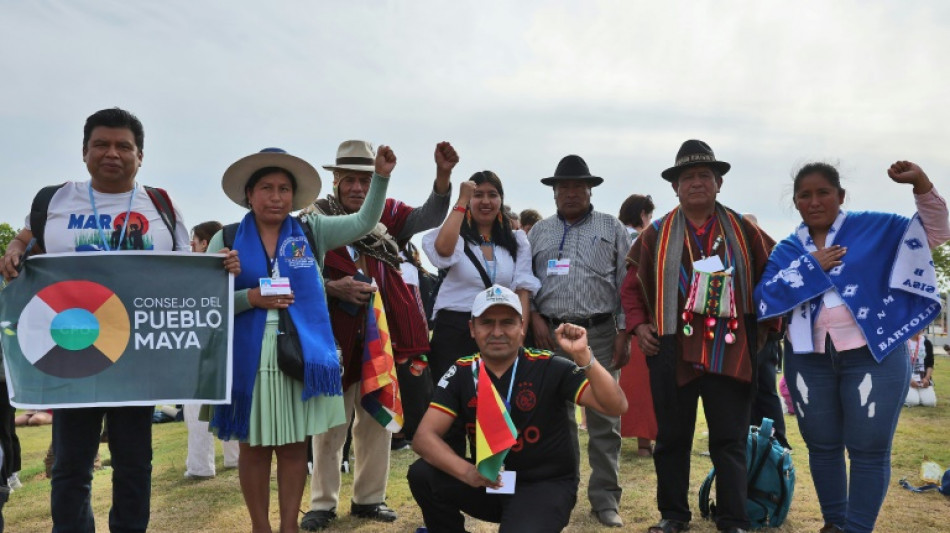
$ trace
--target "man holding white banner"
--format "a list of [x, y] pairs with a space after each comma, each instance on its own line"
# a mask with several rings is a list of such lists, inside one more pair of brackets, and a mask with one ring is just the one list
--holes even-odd
[[[134, 180], [143, 160], [144, 131], [141, 122], [130, 112], [114, 108], [97, 111], [85, 121], [82, 155], [91, 180], [47, 187], [38, 192], [24, 228], [9, 245], [0, 263], [0, 271], [7, 280], [17, 277], [24, 254], [99, 251], [170, 251], [183, 249], [189, 240], [187, 227], [165, 191], [140, 185]], [[54, 532], [95, 532], [95, 523], [90, 501], [93, 462], [97, 452], [104, 417], [108, 428], [113, 471], [113, 505], [108, 523], [111, 531], [136, 532], [147, 530], [150, 510], [151, 450], [151, 419], [154, 406], [93, 406], [54, 410], [53, 447], [56, 459], [52, 470], [51, 511]], [[56, 345], [50, 348], [51, 353], [60, 348], [69, 351], [89, 348], [100, 338], [89, 324], [98, 324], [96, 313], [105, 307], [111, 321], [127, 334], [132, 330], [127, 308], [101, 289], [95, 292], [102, 301], [81, 301], [74, 295], [71, 307], [51, 317], [49, 330]], [[100, 371], [97, 366], [119, 358], [120, 353], [108, 353], [119, 345], [99, 346], [106, 359], [93, 360], [83, 369], [63, 370], [64, 377], [84, 377]], [[240, 269], [235, 252], [224, 259], [225, 268], [234, 274]], [[44, 306], [37, 302], [33, 316], [43, 316]], [[93, 298], [93, 292], [71, 292]], [[149, 343], [164, 342], [154, 336]], [[166, 336], [163, 341], [171, 344], [173, 338]], [[57, 295], [48, 293], [46, 303]], [[53, 330], [63, 332], [60, 339]], [[174, 342], [188, 342], [183, 337]]]

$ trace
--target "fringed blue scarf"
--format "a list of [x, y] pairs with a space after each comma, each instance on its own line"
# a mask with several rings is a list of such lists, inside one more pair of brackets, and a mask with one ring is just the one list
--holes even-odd
[[[293, 217], [287, 216], [282, 224], [279, 236], [274, 271], [289, 278], [294, 295], [294, 302], [288, 309], [298, 332], [304, 356], [305, 379], [301, 401], [320, 395], [342, 395], [341, 371], [330, 321], [322, 280], [313, 251], [300, 224]], [[233, 350], [234, 356], [231, 404], [216, 407], [210, 424], [221, 439], [234, 438], [245, 440], [248, 436], [252, 394], [261, 356], [261, 349], [267, 309], [253, 308], [235, 316]], [[257, 288], [260, 278], [270, 276], [268, 259], [261, 241], [253, 213], [249, 212], [240, 223], [236, 233], [233, 248], [239, 251], [241, 262], [241, 273], [235, 280], [235, 290]]]
[[911, 219], [893, 214], [866, 212], [841, 212], [829, 232], [825, 245], [839, 244], [848, 248], [842, 264], [825, 272], [810, 254], [816, 248], [804, 223], [773, 249], [761, 281], [754, 292], [759, 321], [790, 313], [789, 336], [795, 353], [809, 353], [814, 351], [812, 330], [819, 308], [845, 304], [860, 328], [875, 359], [880, 362], [895, 348], [934, 319], [941, 309], [935, 272], [925, 230], [917, 214]]

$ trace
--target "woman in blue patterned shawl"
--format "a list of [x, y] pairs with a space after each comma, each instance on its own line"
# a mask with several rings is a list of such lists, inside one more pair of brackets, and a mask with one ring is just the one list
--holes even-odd
[[[794, 180], [794, 203], [803, 220], [795, 232], [775, 247], [754, 296], [760, 320], [781, 316], [788, 317], [788, 337], [792, 350], [786, 358], [786, 374], [800, 430], [808, 448], [811, 471], [825, 524], [822, 533], [871, 531], [886, 494], [890, 472], [891, 445], [909, 381], [909, 359], [905, 340], [932, 321], [941, 310], [930, 249], [950, 239], [947, 207], [924, 172], [914, 163], [899, 160], [888, 169], [888, 176], [896, 183], [912, 185], [918, 213], [911, 218], [889, 213], [842, 211], [845, 194], [836, 168], [825, 163], [811, 163], [800, 169]], [[845, 449], [850, 457], [850, 481], [845, 459]]]
[[[372, 230], [382, 215], [389, 175], [397, 159], [389, 147], [380, 146], [375, 163], [375, 170], [367, 198], [358, 213], [334, 218], [312, 213], [296, 219], [289, 214], [307, 207], [318, 197], [321, 184], [318, 173], [308, 162], [273, 147], [243, 158], [231, 165], [222, 177], [222, 187], [231, 200], [250, 209], [234, 231], [231, 247], [239, 253], [241, 272], [235, 279], [231, 404], [215, 406], [209, 425], [222, 440], [240, 440], [239, 473], [241, 487], [254, 531], [271, 531], [269, 516], [271, 460], [276, 454], [280, 531], [296, 531], [299, 509], [307, 474], [306, 437], [346, 422], [343, 409], [340, 365], [328, 312], [321, 269], [325, 252], [357, 240]], [[277, 340], [278, 310], [288, 310], [300, 339], [304, 368], [302, 381], [290, 377], [277, 366]], [[224, 230], [213, 237], [208, 249], [217, 251], [224, 246]], [[263, 288], [289, 284], [289, 290], [275, 292]]]

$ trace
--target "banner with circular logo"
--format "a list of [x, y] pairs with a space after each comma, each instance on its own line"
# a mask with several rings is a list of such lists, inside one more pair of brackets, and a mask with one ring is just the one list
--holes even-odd
[[24, 408], [72, 407], [98, 405], [146, 405], [180, 403], [229, 403], [233, 283], [221, 266], [221, 256], [210, 254], [139, 252], [44, 254], [25, 261], [23, 272], [0, 293], [0, 336], [13, 394], [12, 405]]

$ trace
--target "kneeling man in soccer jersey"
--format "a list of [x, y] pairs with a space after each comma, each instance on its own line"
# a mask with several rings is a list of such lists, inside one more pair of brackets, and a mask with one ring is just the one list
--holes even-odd
[[[570, 401], [615, 417], [627, 411], [627, 401], [618, 384], [590, 353], [585, 328], [564, 322], [554, 333], [560, 346], [575, 362], [555, 357], [549, 352], [523, 347], [522, 308], [516, 293], [496, 285], [478, 294], [473, 304], [470, 331], [479, 348], [479, 353], [459, 359], [440, 380], [428, 410], [420, 424], [413, 441], [413, 449], [422, 457], [409, 468], [408, 476], [411, 492], [421, 508], [429, 533], [464, 532], [463, 512], [473, 517], [501, 524], [501, 531], [538, 532], [560, 531], [567, 526], [576, 500], [579, 477], [576, 449], [578, 445], [569, 432], [570, 421], [563, 402]], [[472, 451], [473, 458], [466, 455], [466, 441]]]

